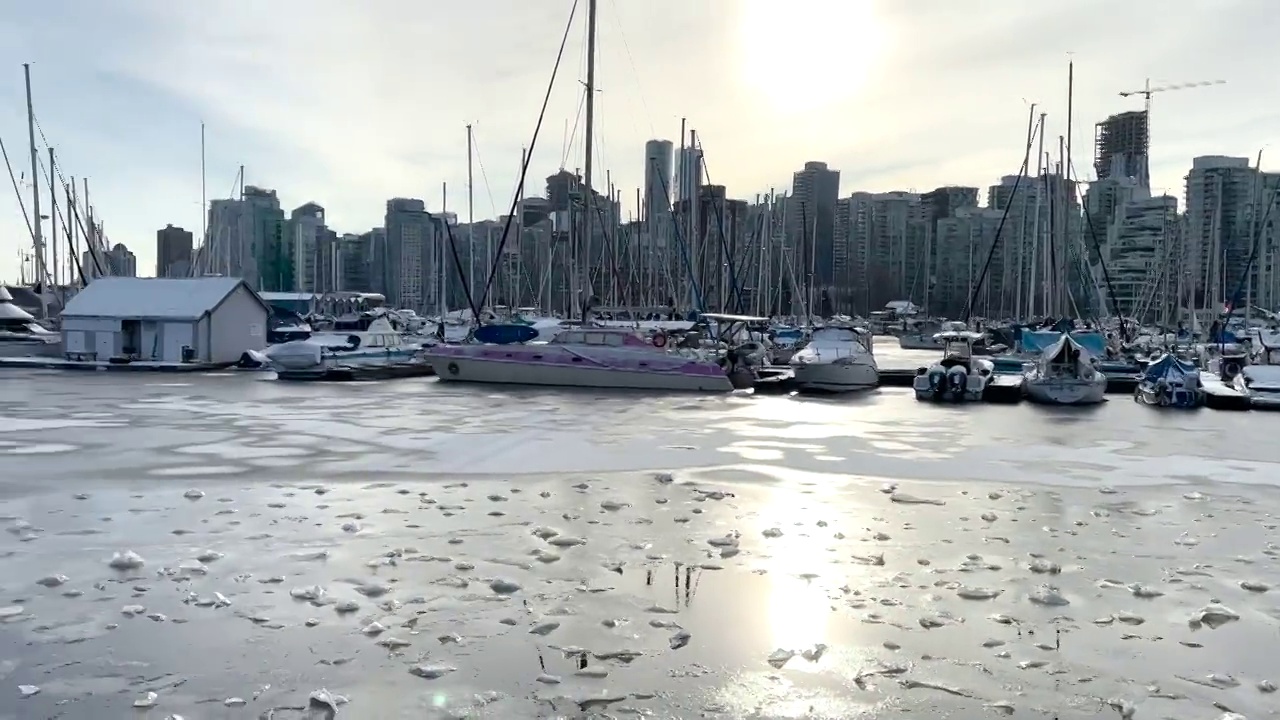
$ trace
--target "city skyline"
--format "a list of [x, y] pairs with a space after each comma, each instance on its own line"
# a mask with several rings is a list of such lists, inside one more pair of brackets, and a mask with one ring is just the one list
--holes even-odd
[[[1029, 101], [1049, 112], [1049, 136], [1065, 133], [1067, 53], [1075, 57], [1075, 167], [1081, 180], [1090, 178], [1094, 122], [1143, 104], [1116, 93], [1152, 85], [1224, 79], [1229, 84], [1156, 95], [1152, 119], [1152, 190], [1184, 198], [1183, 180], [1195, 155], [1253, 156], [1280, 134], [1280, 82], [1266, 70], [1277, 51], [1250, 42], [1265, 29], [1269, 6], [1249, 0], [1180, 9], [1176, 16], [1153, 2], [1008, 8], [1007, 4], [919, 2], [909, 10], [887, 3], [798, 2], [783, 12], [764, 2], [600, 3], [597, 189], [603, 189], [606, 170], [622, 193], [624, 217], [634, 212], [634, 189], [643, 186], [645, 140], [678, 139], [681, 115], [704, 137], [708, 180], [728, 187], [729, 197], [751, 200], [760, 191], [789, 192], [792, 172], [816, 160], [841, 172], [840, 198], [859, 191], [927, 190], [948, 184], [985, 187], [1018, 170]], [[172, 222], [200, 234], [200, 121], [207, 123], [208, 199], [227, 197], [241, 163], [248, 183], [278, 190], [285, 208], [318, 202], [338, 232], [363, 232], [380, 224], [388, 197], [417, 197], [439, 211], [441, 182], [449, 185], [449, 208], [466, 221], [466, 124], [477, 134], [476, 219], [504, 214], [511, 203], [521, 147], [528, 144], [571, 3], [513, 4], [491, 0], [463, 8], [389, 2], [359, 10], [340, 3], [307, 3], [307, 14], [282, 1], [267, 11], [230, 1], [213, 14], [198, 7], [138, 1], [114, 7], [81, 7], [66, 0], [8, 14], [0, 23], [0, 63], [12, 80], [0, 81], [0, 133], [17, 174], [28, 168], [21, 62], [32, 62], [36, 116], [68, 175], [88, 178], [109, 242], [128, 245], [144, 272], [155, 267], [155, 231]], [[584, 11], [581, 7], [528, 177], [528, 196], [561, 164], [572, 170], [582, 164], [580, 143], [563, 143], [579, 103]], [[0, 214], [0, 278], [17, 279], [17, 250], [30, 245], [12, 190]], [[57, 50], [68, 42], [84, 50], [72, 56]], [[410, 43], [416, 31], [440, 42]]]

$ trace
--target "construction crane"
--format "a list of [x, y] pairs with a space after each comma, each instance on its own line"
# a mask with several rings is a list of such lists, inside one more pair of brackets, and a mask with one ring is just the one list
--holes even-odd
[[1143, 89], [1119, 92], [1119, 96], [1127, 98], [1137, 95], [1143, 96], [1145, 101], [1144, 110], [1145, 127], [1144, 132], [1145, 136], [1144, 141], [1143, 156], [1139, 179], [1142, 184], [1149, 187], [1150, 180], [1149, 169], [1149, 159], [1151, 135], [1151, 114], [1152, 96], [1157, 93], [1224, 84], [1225, 80], [1204, 81], [1183, 83], [1165, 85], [1153, 88], [1150, 79], [1146, 79]]
[[1156, 93], [1201, 87], [1225, 84], [1225, 80], [1202, 81], [1167, 85], [1152, 88], [1149, 78], [1145, 83], [1144, 88], [1139, 90], [1125, 91], [1118, 93], [1122, 97], [1129, 97], [1137, 95], [1143, 96], [1145, 100], [1145, 110], [1149, 116], [1151, 107], [1152, 95]]

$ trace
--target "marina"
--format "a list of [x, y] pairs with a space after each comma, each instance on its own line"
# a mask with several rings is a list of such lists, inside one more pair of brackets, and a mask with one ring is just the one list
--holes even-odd
[[[1265, 170], [1263, 150], [1276, 142], [1265, 86], [1268, 16], [1255, 9], [1119, 7], [1065, 21], [1061, 8], [978, 11], [943, 2], [645, 4], [498, 0], [486, 8], [256, 7], [249, 13], [150, 3], [17, 13], [0, 54], [15, 72], [0, 88], [0, 147], [16, 206], [0, 215], [0, 720], [613, 720], [1146, 719], [1279, 717], [1280, 532], [1280, 332], [1280, 172]], [[1138, 83], [1133, 71], [1231, 75]]]

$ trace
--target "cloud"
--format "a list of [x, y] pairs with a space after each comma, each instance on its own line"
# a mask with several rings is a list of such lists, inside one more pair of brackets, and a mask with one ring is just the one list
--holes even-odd
[[[1066, 131], [1066, 61], [1075, 58], [1075, 166], [1088, 169], [1094, 122], [1142, 104], [1116, 95], [1144, 83], [1226, 79], [1229, 85], [1157, 94], [1153, 119], [1155, 185], [1177, 188], [1193, 154], [1253, 153], [1280, 134], [1265, 118], [1280, 115], [1280, 80], [1271, 70], [1280, 58], [1266, 34], [1275, 7], [1265, 0], [1219, 0], [1170, 6], [1153, 0], [1075, 2], [799, 0], [781, 4], [758, 0], [599, 0], [598, 185], [609, 175], [629, 205], [643, 173], [643, 142], [653, 135], [676, 139], [683, 116], [702, 136], [712, 179], [740, 198], [789, 185], [791, 173], [808, 160], [823, 160], [843, 172], [842, 194], [956, 184], [984, 187], [1019, 169], [1030, 101], [1048, 113], [1049, 146]], [[466, 194], [466, 124], [476, 126], [476, 214], [504, 213], [514, 187], [521, 149], [528, 146], [572, 0], [446, 2], [442, 0], [309, 0], [93, 3], [55, 0], [0, 18], [0, 67], [15, 68], [11, 83], [0, 83], [0, 135], [11, 148], [26, 140], [19, 62], [35, 60], [37, 115], [70, 174], [89, 177], [110, 234], [138, 252], [140, 268], [152, 265], [154, 230], [170, 222], [200, 228], [199, 125], [206, 122], [208, 195], [224, 196], [243, 162], [247, 182], [277, 189], [287, 209], [311, 200], [323, 204], [337, 230], [358, 232], [380, 223], [387, 197], [419, 195], [438, 208], [441, 183], [448, 183], [452, 210]], [[586, 1], [582, 0], [526, 185], [534, 193], [565, 157], [570, 168], [582, 166], [581, 88]], [[0, 216], [0, 276], [13, 275], [15, 250], [25, 240], [15, 211]]]

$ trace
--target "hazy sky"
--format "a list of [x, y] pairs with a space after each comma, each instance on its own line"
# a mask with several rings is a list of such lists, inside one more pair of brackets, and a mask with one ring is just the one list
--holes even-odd
[[[1078, 0], [1057, 3], [1004, 0], [599, 0], [598, 188], [609, 170], [629, 209], [643, 172], [643, 141], [652, 137], [676, 139], [683, 116], [703, 139], [710, 179], [740, 198], [789, 185], [791, 172], [808, 160], [825, 160], [842, 173], [841, 191], [927, 190], [942, 184], [989, 185], [1021, 165], [1029, 101], [1048, 111], [1051, 137], [1066, 133], [1067, 59], [1075, 57], [1075, 164], [1082, 178], [1090, 175], [1093, 124], [1110, 113], [1141, 108], [1141, 99], [1116, 96], [1144, 85], [1226, 79], [1227, 84], [1158, 94], [1153, 109], [1153, 184], [1180, 197], [1189, 159], [1198, 154], [1248, 155], [1280, 138], [1280, 12], [1275, 0]], [[21, 62], [32, 62], [36, 117], [69, 176], [86, 177], [111, 242], [124, 242], [137, 254], [140, 273], [153, 273], [155, 230], [168, 223], [201, 228], [200, 122], [206, 122], [208, 197], [227, 197], [241, 163], [248, 183], [277, 189], [286, 211], [309, 200], [323, 204], [336, 231], [362, 232], [381, 223], [387, 197], [423, 196], [432, 210], [441, 208], [441, 183], [449, 184], [448, 208], [466, 215], [466, 124], [474, 124], [478, 154], [474, 204], [477, 218], [505, 212], [513, 194], [522, 146], [528, 145], [573, 0], [110, 0], [46, 0], [41, 3], [8, 3], [0, 17], [0, 133], [15, 169], [30, 178]], [[548, 173], [582, 165], [581, 128], [566, 149], [566, 125], [573, 127], [585, 77], [586, 0], [582, 0], [530, 172], [529, 194], [539, 194]], [[18, 249], [30, 246], [18, 203], [6, 180], [0, 193], [0, 278], [16, 278]], [[1263, 167], [1280, 167], [1279, 143], [1264, 156]]]

